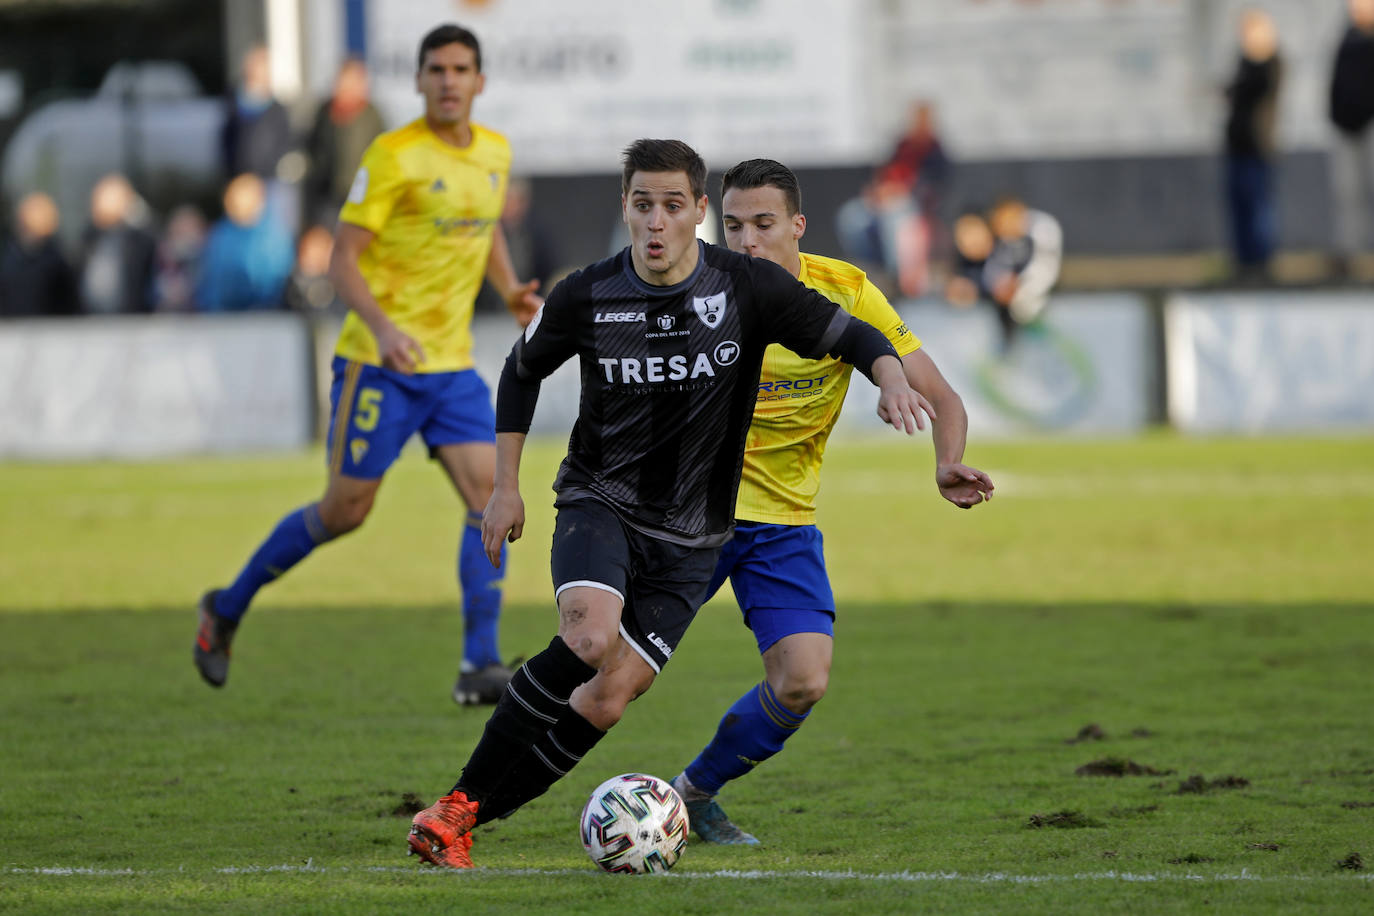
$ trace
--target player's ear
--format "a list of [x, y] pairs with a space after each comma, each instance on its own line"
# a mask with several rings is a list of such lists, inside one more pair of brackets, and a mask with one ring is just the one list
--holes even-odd
[[793, 214], [792, 221], [793, 230], [792, 234], [793, 240], [799, 240], [803, 237], [806, 227], [806, 218], [802, 213]]
[[707, 215], [709, 202], [707, 195], [703, 195], [697, 202], [698, 210], [698, 215], [696, 219], [696, 224], [699, 225], [703, 223]]
[[485, 85], [485, 73], [479, 72], [477, 76], [476, 87], [474, 95], [479, 95], [483, 92]]

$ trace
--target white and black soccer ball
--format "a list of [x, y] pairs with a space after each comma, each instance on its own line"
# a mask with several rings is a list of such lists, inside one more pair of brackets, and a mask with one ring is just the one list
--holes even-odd
[[630, 773], [607, 779], [593, 791], [583, 809], [580, 820], [580, 833], [583, 844], [592, 860], [606, 872], [641, 874], [666, 871], [676, 863], [687, 843], [689, 820], [682, 799], [669, 783], [650, 775]]

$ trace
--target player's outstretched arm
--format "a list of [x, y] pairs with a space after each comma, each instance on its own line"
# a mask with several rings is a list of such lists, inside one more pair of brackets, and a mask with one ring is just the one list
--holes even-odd
[[991, 499], [994, 487], [987, 474], [962, 463], [967, 433], [967, 415], [962, 400], [939, 371], [934, 362], [924, 351], [919, 349], [902, 358], [906, 378], [911, 387], [926, 395], [935, 408], [932, 418], [933, 438], [937, 461], [936, 482], [942, 496], [959, 508], [968, 508]]
[[483, 513], [481, 532], [484, 549], [493, 566], [499, 569], [502, 542], [508, 540], [513, 543], [522, 536], [525, 517], [523, 501], [519, 491], [519, 467], [526, 433], [502, 432], [496, 435], [497, 454], [493, 493]]
[[359, 257], [376, 236], [371, 230], [341, 221], [336, 231], [329, 269], [329, 278], [341, 301], [359, 316], [374, 334], [383, 366], [410, 375], [425, 358], [423, 350], [418, 342], [400, 330], [384, 312], [371, 292], [359, 268]]
[[501, 296], [507, 307], [522, 327], [527, 326], [544, 301], [537, 293], [542, 279], [532, 279], [522, 283], [518, 278], [509, 254], [509, 248], [502, 228], [499, 222], [494, 229], [492, 245], [486, 268], [486, 278]]
[[905, 431], [909, 436], [924, 428], [923, 411], [931, 408], [927, 401], [908, 384], [902, 363], [895, 355], [885, 354], [874, 360], [870, 371], [873, 382], [879, 388], [878, 417], [899, 431]]

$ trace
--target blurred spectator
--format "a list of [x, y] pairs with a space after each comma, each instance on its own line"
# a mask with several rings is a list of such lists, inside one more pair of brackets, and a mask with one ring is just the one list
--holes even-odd
[[287, 110], [272, 96], [268, 53], [266, 47], [257, 44], [246, 52], [241, 63], [240, 82], [228, 100], [222, 139], [225, 174], [232, 176], [250, 172], [264, 179], [274, 179], [280, 159], [290, 150], [290, 124]]
[[956, 221], [954, 229], [955, 258], [945, 295], [952, 304], [967, 306], [981, 300], [994, 305], [1002, 330], [1002, 350], [1005, 354], [1014, 344], [1020, 328], [1037, 320], [1048, 304], [1050, 292], [1058, 281], [1062, 259], [1062, 230], [1057, 220], [1048, 213], [1030, 208], [1019, 198], [1007, 196], [996, 202], [985, 221], [975, 214], [965, 214]]
[[837, 233], [840, 244], [847, 257], [869, 272], [879, 286], [890, 292], [894, 289], [904, 295], [918, 296], [925, 286], [928, 254], [928, 239], [919, 208], [908, 187], [884, 169], [866, 184], [859, 195], [842, 204], [837, 212]]
[[364, 151], [373, 138], [385, 130], [382, 117], [369, 98], [368, 74], [365, 63], [357, 58], [349, 58], [342, 65], [336, 77], [332, 96], [318, 107], [307, 143], [309, 162], [305, 192], [307, 225], [335, 226], [339, 211], [351, 186]]
[[240, 82], [228, 100], [222, 139], [224, 174], [230, 178], [246, 173], [254, 174], [263, 180], [268, 203], [268, 213], [293, 236], [300, 226], [300, 183], [304, 170], [304, 155], [292, 151], [292, 130], [287, 110], [272, 94], [269, 56], [266, 47], [258, 45], [249, 49], [242, 58]]
[[1374, 118], [1374, 0], [1348, 0], [1348, 25], [1335, 55], [1329, 95], [1329, 117], [1337, 131], [1330, 155], [1331, 182], [1335, 217], [1336, 273], [1348, 276], [1351, 258], [1367, 245], [1367, 232], [1374, 208], [1374, 140], [1369, 127]]
[[15, 210], [13, 235], [0, 254], [0, 317], [70, 314], [76, 310], [76, 294], [73, 273], [62, 252], [56, 236], [60, 219], [59, 210], [51, 197], [41, 192], [32, 192], [21, 198]]
[[90, 222], [83, 236], [83, 252], [79, 280], [79, 300], [82, 312], [97, 314], [147, 312], [151, 306], [156, 240], [147, 227], [149, 220], [147, 207], [124, 175], [113, 173], [102, 177], [92, 189], [90, 200]]
[[1266, 280], [1277, 237], [1277, 216], [1274, 198], [1274, 164], [1276, 116], [1282, 69], [1278, 48], [1278, 31], [1271, 16], [1253, 7], [1242, 12], [1239, 22], [1239, 57], [1236, 72], [1227, 88], [1228, 110], [1225, 132], [1225, 152], [1227, 203], [1234, 255], [1239, 279], [1247, 281]]
[[922, 100], [913, 105], [907, 130], [899, 140], [885, 168], [891, 178], [904, 184], [914, 197], [924, 219], [934, 227], [940, 223], [951, 167], [936, 129], [933, 103]]
[[158, 311], [187, 311], [194, 308], [194, 295], [207, 235], [206, 218], [196, 206], [185, 203], [172, 211], [157, 247], [154, 283], [154, 308]]
[[539, 280], [543, 289], [547, 290], [551, 285], [558, 266], [558, 257], [554, 235], [549, 226], [532, 211], [533, 190], [530, 180], [520, 177], [514, 177], [509, 180], [501, 221], [511, 259], [517, 275]]
[[263, 180], [251, 172], [234, 177], [224, 192], [224, 216], [213, 225], [208, 236], [195, 295], [197, 306], [204, 311], [228, 311], [281, 307], [285, 284], [294, 260], [293, 244], [289, 234], [271, 212]]
[[960, 307], [972, 306], [982, 298], [990, 300], [983, 279], [984, 269], [994, 247], [994, 238], [984, 216], [977, 212], [968, 212], [959, 216], [954, 223], [952, 233], [952, 254], [949, 275], [946, 281], [945, 296], [950, 303]]
[[[542, 290], [546, 291], [555, 283], [559, 260], [554, 233], [532, 208], [533, 188], [528, 178], [512, 177], [508, 182], [505, 200], [500, 219], [511, 261], [518, 276], [539, 280]], [[488, 312], [505, 312], [505, 302], [490, 283], [484, 282], [476, 303], [477, 310]], [[621, 247], [629, 242], [624, 238]]]
[[843, 204], [837, 216], [839, 241], [847, 256], [863, 265], [879, 268], [904, 296], [917, 297], [928, 288], [932, 251], [946, 248], [941, 212], [949, 173], [949, 162], [935, 128], [933, 104], [920, 100], [912, 106], [909, 124], [888, 159], [879, 167], [860, 195]]
[[341, 320], [348, 310], [338, 298], [327, 272], [333, 248], [333, 233], [323, 225], [314, 225], [303, 233], [297, 247], [296, 263], [286, 284], [285, 303], [291, 309], [313, 315], [331, 314]]

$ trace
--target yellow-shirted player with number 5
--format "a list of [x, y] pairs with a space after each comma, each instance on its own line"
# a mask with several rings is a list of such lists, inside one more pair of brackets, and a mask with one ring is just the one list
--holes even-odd
[[[764, 661], [765, 679], [747, 691], [723, 716], [713, 740], [672, 783], [686, 802], [692, 828], [708, 843], [753, 845], [759, 841], [733, 824], [714, 799], [721, 787], [780, 751], [827, 689], [833, 646], [835, 604], [824, 565], [821, 534], [815, 524], [815, 504], [824, 449], [844, 402], [852, 367], [832, 358], [810, 361], [774, 344], [765, 355], [736, 504], [735, 536], [723, 548], [709, 591], [713, 594], [729, 577], [747, 625], [752, 630]], [[936, 483], [943, 497], [965, 509], [991, 498], [994, 486], [986, 474], [962, 463], [968, 421], [962, 402], [880, 291], [857, 268], [845, 262], [799, 251], [806, 224], [796, 174], [776, 160], [756, 159], [738, 163], [723, 176], [721, 201], [726, 245], [733, 250], [775, 262], [846, 311], [884, 332], [901, 358], [908, 383], [929, 402], [937, 462]]]
[[329, 277], [349, 310], [335, 352], [328, 440], [329, 479], [323, 498], [285, 516], [227, 588], [210, 590], [201, 598], [194, 661], [203, 678], [217, 688], [226, 682], [231, 640], [255, 593], [322, 544], [357, 528], [369, 513], [383, 476], [407, 440], [418, 432], [469, 509], [457, 561], [464, 600], [464, 651], [453, 699], [460, 703], [495, 703], [511, 674], [497, 654], [501, 572], [486, 559], [480, 535], [481, 513], [492, 493], [495, 462], [494, 414], [489, 390], [473, 368], [471, 324], [474, 302], [485, 275], [523, 326], [540, 307], [536, 281], [517, 280], [499, 224], [512, 157], [505, 137], [471, 121], [472, 103], [484, 87], [479, 40], [464, 27], [448, 24], [428, 32], [419, 46], [416, 85], [425, 102], [425, 116], [376, 138], [368, 148], [340, 216]]

